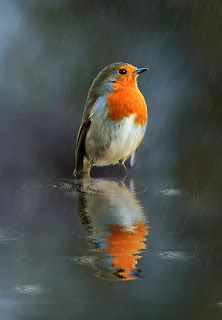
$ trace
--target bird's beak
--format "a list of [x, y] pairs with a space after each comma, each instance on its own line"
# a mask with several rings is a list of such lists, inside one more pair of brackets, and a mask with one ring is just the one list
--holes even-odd
[[139, 74], [144, 72], [151, 69], [148, 68], [139, 68], [137, 69], [132, 73]]

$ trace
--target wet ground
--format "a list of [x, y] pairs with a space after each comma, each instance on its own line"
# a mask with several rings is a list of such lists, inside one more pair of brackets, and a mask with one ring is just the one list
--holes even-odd
[[137, 318], [142, 319], [222, 319], [222, 285], [221, 266], [222, 258], [221, 245], [222, 241], [221, 228], [221, 221], [211, 209], [201, 208], [198, 199], [192, 199], [187, 190], [178, 189], [176, 185], [156, 189], [155, 184], [147, 185], [131, 178], [125, 180], [119, 179], [95, 178], [91, 180], [80, 181], [70, 180], [57, 180], [46, 182], [27, 182], [20, 185], [6, 184], [1, 200], [3, 211], [0, 232], [0, 253], [1, 265], [0, 284], [1, 316], [4, 320], [13, 319], [102, 319], [133, 319]]

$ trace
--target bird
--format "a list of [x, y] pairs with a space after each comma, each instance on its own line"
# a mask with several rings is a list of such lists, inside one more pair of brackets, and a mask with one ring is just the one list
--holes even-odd
[[77, 137], [75, 151], [75, 168], [73, 174], [75, 178], [90, 177], [91, 166], [105, 166], [119, 164], [127, 171], [125, 161], [130, 157], [130, 165], [134, 167], [136, 152], [143, 139], [146, 129], [148, 117], [147, 105], [144, 97], [137, 85], [137, 79], [139, 75], [150, 68], [138, 68], [128, 63], [118, 62], [109, 65], [102, 69], [93, 81], [89, 90], [80, 126]]

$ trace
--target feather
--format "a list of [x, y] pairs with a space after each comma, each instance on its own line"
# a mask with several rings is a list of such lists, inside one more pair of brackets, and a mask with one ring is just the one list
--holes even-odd
[[85, 140], [88, 130], [90, 126], [91, 122], [90, 120], [86, 120], [84, 121], [83, 121], [80, 127], [77, 138], [75, 154], [75, 168], [74, 175], [77, 176], [80, 174], [83, 169], [83, 166], [85, 154]]
[[130, 166], [133, 167], [134, 167], [136, 162], [136, 158], [137, 150], [135, 150], [132, 154], [130, 158]]

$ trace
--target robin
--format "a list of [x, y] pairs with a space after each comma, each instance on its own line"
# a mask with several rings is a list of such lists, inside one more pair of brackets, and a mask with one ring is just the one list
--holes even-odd
[[89, 90], [85, 108], [77, 138], [75, 153], [75, 166], [74, 175], [77, 177], [90, 176], [90, 171], [92, 166], [105, 166], [119, 163], [126, 171], [125, 161], [131, 156], [130, 163], [132, 167], [135, 162], [135, 154], [137, 149], [141, 143], [145, 133], [147, 122], [147, 108], [145, 100], [137, 85], [137, 79], [138, 75], [149, 69], [147, 68], [137, 68], [131, 64], [118, 62], [108, 65], [100, 72], [94, 80]]

